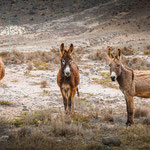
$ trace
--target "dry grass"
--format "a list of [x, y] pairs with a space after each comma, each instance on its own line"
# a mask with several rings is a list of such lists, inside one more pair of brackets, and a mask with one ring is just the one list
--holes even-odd
[[41, 88], [46, 88], [48, 85], [47, 81], [41, 81], [40, 85], [41, 83]]
[[104, 61], [106, 58], [106, 53], [105, 53], [101, 50], [96, 50], [96, 52], [92, 52], [92, 53], [88, 55], [88, 59], [95, 60], [99, 60]]
[[[6, 65], [13, 64], [20, 64], [27, 63], [29, 64], [27, 68], [27, 70], [32, 70], [34, 66], [36, 68], [34, 69], [43, 70], [48, 70], [50, 68], [50, 64], [59, 64], [60, 62], [60, 56], [59, 49], [52, 49], [49, 51], [43, 51], [27, 52], [12, 51], [10, 52], [2, 52], [0, 53], [0, 57], [2, 57], [4, 64], [8, 64]], [[80, 62], [81, 55], [79, 54], [81, 53], [79, 49], [78, 51], [73, 53], [73, 58], [76, 60], [74, 61]]]
[[121, 48], [121, 50], [122, 54], [127, 56], [130, 55], [134, 55], [136, 51], [131, 47], [133, 46], [127, 46], [129, 47], [125, 47]]
[[140, 108], [136, 108], [135, 110], [134, 117], [137, 118], [143, 117], [147, 117], [149, 113], [148, 109], [139, 107]]
[[146, 48], [147, 49], [143, 51], [144, 55], [150, 55], [150, 45], [147, 45]]
[[115, 121], [114, 118], [112, 110], [111, 109], [107, 111], [102, 115], [104, 115], [103, 118], [104, 121], [109, 122], [114, 122]]
[[48, 90], [43, 90], [43, 95], [50, 95], [50, 91]]
[[29, 71], [33, 70], [33, 66], [30, 62], [30, 65], [29, 63], [26, 69]]
[[[34, 62], [42, 62], [46, 63], [50, 62], [56, 64], [60, 63], [59, 62], [59, 60], [60, 56], [59, 51], [52, 49], [53, 50], [46, 52], [48, 51], [41, 51], [31, 52], [25, 53], [17, 51], [5, 52], [1, 52], [0, 55], [2, 58], [5, 64], [20, 64]], [[29, 69], [30, 70], [31, 66]]]
[[[115, 57], [117, 48], [119, 48], [120, 49], [122, 54], [128, 56], [136, 54], [136, 50], [132, 48], [132, 46], [118, 47], [112, 47], [108, 46], [111, 50], [111, 52]], [[106, 51], [106, 50], [105, 49], [105, 51]]]
[[148, 125], [150, 125], [150, 116], [148, 114], [144, 120], [143, 119], [143, 124]]
[[148, 50], [144, 50], [143, 53], [145, 55], [150, 55], [150, 49], [146, 49]]
[[129, 128], [124, 128], [120, 129], [120, 135], [123, 135], [119, 138], [122, 138], [123, 145], [127, 145], [131, 147], [131, 146], [135, 149], [143, 148], [144, 147], [148, 144], [150, 143], [150, 127], [148, 126], [146, 126], [139, 124], [140, 125], [132, 126]]
[[37, 75], [34, 75], [28, 72], [26, 72], [23, 74], [27, 77], [37, 77]]
[[[114, 115], [112, 109], [108, 110], [103, 110], [100, 117], [96, 118], [92, 115], [90, 111], [84, 111], [84, 113], [80, 113], [78, 112], [73, 115], [66, 115], [58, 110], [51, 109], [45, 110], [37, 111], [33, 113], [27, 113], [21, 116], [20, 119], [13, 121], [8, 123], [14, 125], [15, 131], [10, 132], [9, 141], [3, 142], [1, 146], [3, 145], [7, 147], [7, 149], [34, 149], [38, 150], [43, 149], [49, 149], [60, 150], [58, 149], [66, 150], [70, 150], [74, 149], [81, 150], [88, 150], [107, 149], [101, 142], [102, 137], [118, 137], [122, 143], [121, 147], [115, 147], [111, 146], [111, 150], [122, 150], [123, 147], [126, 147], [126, 149], [131, 149], [135, 150], [141, 148], [148, 147], [150, 136], [150, 127], [146, 125], [139, 124], [128, 128], [124, 125], [125, 126], [121, 126], [116, 124], [108, 124], [108, 122], [114, 122]], [[86, 110], [88, 108], [83, 105], [82, 108]], [[99, 118], [103, 117], [103, 121]]]
[[124, 56], [123, 61], [123, 63], [127, 65], [129, 67], [133, 69], [144, 70], [149, 70], [150, 68], [150, 63], [146, 60], [142, 58], [125, 58]]
[[13, 105], [13, 103], [9, 101], [1, 100], [0, 101], [0, 105], [11, 106]]

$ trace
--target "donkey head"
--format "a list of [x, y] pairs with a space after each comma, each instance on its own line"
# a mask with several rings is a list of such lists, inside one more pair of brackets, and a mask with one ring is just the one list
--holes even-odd
[[121, 62], [120, 58], [121, 54], [121, 50], [119, 49], [117, 49], [117, 51], [116, 55], [113, 55], [110, 50], [110, 48], [108, 48], [108, 55], [110, 59], [110, 65], [109, 63], [110, 69], [110, 77], [112, 81], [115, 81], [116, 80], [119, 75], [120, 77], [121, 71]]
[[69, 77], [71, 74], [71, 65], [72, 59], [71, 55], [74, 49], [74, 48], [73, 44], [71, 44], [69, 49], [67, 50], [65, 49], [64, 44], [63, 42], [60, 47], [61, 61], [61, 67], [63, 72], [66, 77]]

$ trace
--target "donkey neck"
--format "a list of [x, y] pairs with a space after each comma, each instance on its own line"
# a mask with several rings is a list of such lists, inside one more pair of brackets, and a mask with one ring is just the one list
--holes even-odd
[[121, 88], [125, 88], [125, 87], [129, 86], [130, 82], [132, 82], [132, 71], [128, 69], [124, 66], [121, 64], [121, 72], [120, 76], [117, 77], [117, 80]]

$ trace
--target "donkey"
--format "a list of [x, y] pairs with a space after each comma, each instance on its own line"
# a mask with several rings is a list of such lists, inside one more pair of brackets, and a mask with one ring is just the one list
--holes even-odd
[[61, 93], [63, 98], [64, 107], [67, 114], [69, 113], [73, 113], [74, 111], [74, 97], [77, 91], [78, 97], [79, 95], [78, 86], [80, 81], [79, 70], [78, 66], [76, 64], [73, 60], [71, 56], [71, 55], [73, 52], [74, 48], [73, 44], [71, 44], [69, 49], [67, 50], [65, 49], [64, 44], [63, 42], [60, 47], [60, 51], [61, 57], [60, 62], [61, 60], [61, 66], [57, 75], [57, 83], [60, 88]]
[[5, 67], [0, 57], [0, 80], [2, 80], [4, 78], [5, 74]]
[[110, 77], [112, 81], [116, 81], [117, 80], [120, 89], [124, 95], [126, 102], [127, 116], [127, 120], [126, 124], [129, 125], [135, 124], [134, 123], [134, 110], [133, 97], [135, 96], [145, 98], [150, 98], [150, 71], [138, 70], [133, 70], [129, 68], [128, 68], [121, 63], [121, 57], [120, 59], [121, 54], [121, 50], [119, 49], [117, 50], [117, 54], [114, 56], [111, 52], [109, 47], [108, 49], [108, 53], [110, 64], [109, 63], [110, 69]]

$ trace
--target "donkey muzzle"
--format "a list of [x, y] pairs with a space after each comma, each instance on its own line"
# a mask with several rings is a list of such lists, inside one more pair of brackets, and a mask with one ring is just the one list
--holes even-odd
[[116, 80], [115, 76], [111, 76], [111, 80], [114, 81]]
[[110, 77], [111, 77], [112, 82], [113, 81], [117, 81], [116, 80], [117, 77], [115, 72], [112, 72]]
[[71, 72], [69, 66], [67, 66], [64, 71], [65, 76], [68, 76], [66, 77], [70, 76]]

